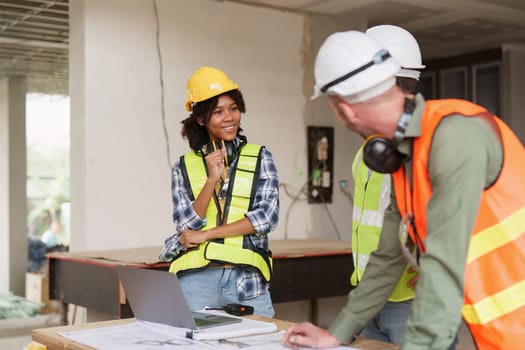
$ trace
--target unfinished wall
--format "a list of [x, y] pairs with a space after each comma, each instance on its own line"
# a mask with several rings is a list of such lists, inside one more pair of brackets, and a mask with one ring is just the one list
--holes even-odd
[[[205, 0], [187, 1], [157, 0], [160, 45], [156, 42], [157, 20], [153, 1], [139, 0], [72, 1], [71, 8], [71, 118], [72, 250], [111, 249], [160, 244], [172, 232], [169, 164], [189, 148], [180, 136], [180, 121], [188, 115], [184, 108], [186, 82], [190, 74], [200, 65], [214, 65], [226, 71], [240, 86], [246, 97], [247, 109], [242, 124], [249, 141], [266, 145], [274, 155], [282, 184], [287, 186], [291, 194], [297, 194], [306, 181], [306, 125], [335, 126], [324, 99], [311, 103], [312, 61], [321, 42], [333, 31], [350, 29], [352, 24], [328, 18], [305, 19], [302, 15], [229, 3]], [[346, 241], [350, 239], [348, 215], [351, 207], [349, 200], [335, 186], [334, 203], [327, 206], [307, 204], [281, 192], [281, 223], [272, 238], [318, 238], [336, 239], [335, 226]], [[346, 155], [356, 150], [360, 142], [359, 138], [336, 125], [335, 182], [350, 178], [350, 160]], [[162, 56], [162, 90], [158, 49]], [[163, 117], [162, 112], [162, 92], [165, 100]], [[362, 20], [353, 25], [364, 28]], [[331, 211], [335, 223], [331, 221], [327, 209]]]
[[523, 92], [525, 88], [525, 45], [504, 45], [503, 48], [502, 66], [501, 73], [502, 116], [504, 119], [518, 136], [525, 145], [525, 100], [523, 97]]
[[[72, 168], [72, 250], [123, 248], [148, 245], [159, 245], [172, 232], [170, 184], [170, 165], [189, 148], [180, 136], [180, 121], [187, 116], [184, 106], [186, 81], [191, 73], [201, 65], [213, 65], [225, 70], [240, 86], [247, 99], [247, 112], [242, 123], [250, 142], [265, 144], [273, 153], [283, 182], [296, 183], [295, 175], [304, 163], [304, 134], [302, 130], [301, 55], [302, 16], [212, 1], [157, 1], [160, 27], [160, 40], [157, 48], [156, 35], [157, 22], [153, 1], [96, 0], [72, 2], [71, 78], [72, 130], [71, 150]], [[162, 54], [165, 113], [163, 121], [161, 100], [162, 94], [158, 49]], [[296, 235], [305, 235], [303, 226]], [[274, 28], [280, 28], [279, 34], [274, 32]], [[169, 145], [169, 161], [166, 153]]]
[[[184, 106], [186, 81], [191, 73], [201, 65], [213, 65], [226, 71], [240, 86], [246, 98], [247, 112], [241, 121], [250, 142], [264, 144], [273, 153], [283, 186], [287, 186], [291, 196], [281, 189], [281, 222], [271, 238], [314, 238], [336, 239], [336, 227], [345, 241], [350, 239], [351, 202], [335, 187], [333, 205], [307, 205], [304, 200], [293, 200], [306, 181], [306, 125], [335, 126], [335, 182], [344, 179], [350, 180], [351, 156], [361, 142], [359, 138], [338, 126], [328, 111], [324, 97], [312, 103], [309, 99], [312, 92], [312, 63], [318, 48], [327, 35], [335, 31], [366, 27], [363, 21], [339, 21], [326, 17], [306, 18], [298, 14], [210, 0], [173, 1], [167, 0], [78, 0], [71, 3], [70, 85], [71, 107], [71, 219], [71, 251], [114, 249], [142, 246], [161, 246], [164, 239], [172, 233], [170, 183], [170, 164], [189, 148], [180, 136], [180, 121], [187, 116]], [[282, 311], [281, 315], [300, 310], [296, 319], [304, 319], [309, 311], [303, 302]], [[162, 57], [162, 77], [158, 53], [159, 49]], [[157, 46], [157, 24], [159, 24], [159, 41]], [[165, 101], [163, 116], [162, 109], [163, 92]], [[323, 309], [329, 310], [330, 306], [320, 304]], [[156, 18], [155, 3], [159, 14]]]

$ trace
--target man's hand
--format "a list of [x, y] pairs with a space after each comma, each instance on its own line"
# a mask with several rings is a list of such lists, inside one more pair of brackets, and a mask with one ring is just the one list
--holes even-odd
[[321, 348], [326, 348], [335, 347], [341, 344], [341, 342], [326, 330], [318, 327], [309, 322], [302, 322], [288, 329], [283, 336], [283, 341], [286, 345], [291, 347], [298, 346], [303, 346], [320, 349]]
[[199, 244], [204, 242], [208, 240], [208, 236], [207, 231], [202, 231], [186, 230], [179, 236], [179, 241], [184, 248], [185, 250], [197, 247]]

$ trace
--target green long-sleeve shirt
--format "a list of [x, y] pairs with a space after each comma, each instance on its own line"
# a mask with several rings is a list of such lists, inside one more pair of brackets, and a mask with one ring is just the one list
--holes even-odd
[[[406, 350], [434, 349], [439, 350], [446, 349], [453, 342], [461, 320], [461, 308], [463, 304], [463, 280], [470, 237], [476, 218], [483, 189], [495, 180], [501, 168], [503, 154], [499, 138], [488, 123], [480, 118], [468, 118], [460, 116], [449, 116], [442, 121], [435, 132], [430, 150], [428, 170], [433, 193], [427, 208], [427, 222], [426, 253], [420, 257], [421, 272], [417, 285], [415, 298], [401, 349]], [[349, 342], [381, 308], [392, 292], [407, 263], [400, 250], [399, 228], [401, 219], [395, 198], [395, 191], [392, 191], [391, 205], [386, 209], [378, 250], [372, 253], [361, 282], [349, 295], [347, 303], [329, 329], [334, 336], [345, 343]], [[421, 120], [426, 102], [419, 94], [416, 98], [417, 106], [405, 134], [405, 138], [397, 148], [403, 153], [409, 154], [411, 138], [421, 136]], [[407, 171], [412, 172], [409, 165]]]

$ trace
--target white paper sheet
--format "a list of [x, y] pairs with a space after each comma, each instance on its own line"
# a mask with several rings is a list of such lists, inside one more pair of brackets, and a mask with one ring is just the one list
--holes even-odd
[[168, 349], [209, 349], [213, 347], [205, 343], [199, 342], [186, 338], [186, 329], [167, 326], [165, 325], [140, 321], [136, 321], [129, 324], [97, 328], [67, 332], [60, 332], [59, 334], [67, 338], [94, 348], [103, 350], [107, 349], [122, 350], [126, 349], [139, 350]]
[[[80, 343], [102, 350], [122, 350], [126, 349], [137, 350], [157, 350], [182, 349], [197, 350], [220, 349], [229, 350], [242, 348], [252, 350], [291, 350], [282, 343], [284, 331], [241, 337], [231, 337], [222, 339], [204, 340], [198, 341], [186, 338], [187, 329], [142, 321], [136, 321], [129, 324], [66, 332], [59, 332], [60, 335]], [[338, 347], [333, 350], [352, 350], [357, 348], [345, 347]], [[294, 348], [299, 350], [308, 348]]]
[[[212, 341], [205, 341], [206, 343], [216, 345], [217, 343], [221, 345], [228, 345], [231, 347], [220, 347], [224, 349], [237, 349], [241, 348], [251, 350], [281, 350], [285, 349], [290, 350], [290, 348], [285, 346], [282, 341], [284, 331], [273, 332], [273, 333], [234, 338]], [[331, 350], [357, 350], [356, 348], [339, 346], [341, 347], [331, 348]], [[296, 347], [292, 350], [313, 350], [310, 348], [300, 347]]]

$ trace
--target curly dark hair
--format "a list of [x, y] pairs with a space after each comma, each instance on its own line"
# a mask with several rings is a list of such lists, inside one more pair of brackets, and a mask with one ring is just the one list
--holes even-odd
[[[204, 118], [207, 123], [213, 111], [216, 107], [220, 96], [227, 95], [233, 99], [237, 105], [241, 113], [245, 113], [246, 109], [243, 96], [240, 90], [237, 89], [218, 95], [204, 101], [199, 102], [193, 105], [192, 112], [189, 116], [181, 122], [183, 125], [181, 132], [182, 137], [188, 139], [188, 142], [191, 149], [195, 150], [199, 150], [206, 144], [210, 142], [208, 131], [205, 126], [201, 126], [197, 121], [198, 118]], [[238, 135], [243, 129], [239, 128]]]

